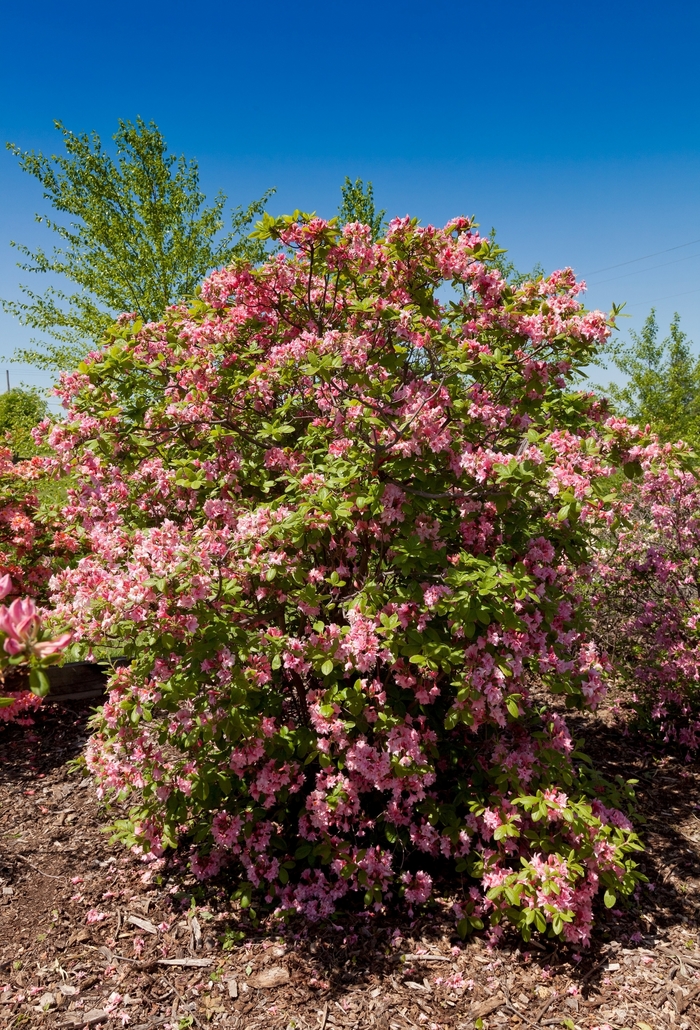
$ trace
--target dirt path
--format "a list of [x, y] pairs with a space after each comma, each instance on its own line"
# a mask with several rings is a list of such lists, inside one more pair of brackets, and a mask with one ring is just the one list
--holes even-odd
[[566, 948], [507, 939], [491, 951], [483, 938], [464, 944], [455, 936], [453, 921], [439, 909], [415, 921], [393, 917], [343, 917], [342, 924], [309, 928], [297, 923], [279, 936], [252, 929], [243, 914], [232, 910], [222, 883], [204, 889], [182, 870], [137, 862], [103, 832], [105, 818], [89, 781], [69, 765], [85, 745], [88, 704], [47, 704], [33, 729], [10, 727], [0, 731], [0, 1028], [94, 1027], [228, 1027], [249, 1030], [360, 1028], [470, 1030], [480, 1018], [485, 1029], [511, 1027], [626, 1028], [644, 1030], [700, 1028], [700, 769], [656, 756], [652, 749], [596, 723], [594, 757], [610, 773], [639, 778], [639, 805], [647, 819], [645, 868], [651, 882], [634, 913], [602, 912], [591, 950], [578, 956]]

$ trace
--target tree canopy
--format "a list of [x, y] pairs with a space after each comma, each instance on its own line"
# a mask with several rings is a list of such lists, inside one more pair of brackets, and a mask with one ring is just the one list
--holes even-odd
[[616, 409], [636, 423], [651, 425], [663, 441], [685, 440], [696, 447], [700, 444], [700, 359], [693, 354], [692, 344], [680, 327], [680, 316], [676, 312], [671, 322], [668, 335], [660, 341], [655, 309], [652, 309], [640, 333], [630, 330], [630, 339], [609, 345], [607, 352], [610, 361], [625, 377], [624, 385], [610, 384], [604, 389]]
[[229, 231], [225, 232], [226, 196], [220, 191], [209, 206], [200, 188], [197, 162], [170, 153], [158, 126], [138, 118], [135, 124], [122, 120], [113, 138], [117, 158], [110, 156], [96, 132], [75, 134], [59, 122], [55, 123], [63, 138], [66, 153], [49, 157], [8, 144], [23, 170], [37, 179], [56, 216], [36, 215], [37, 219], [56, 234], [60, 242], [49, 252], [13, 243], [26, 259], [18, 265], [25, 272], [62, 277], [71, 287], [53, 283], [40, 292], [22, 284], [23, 300], [2, 300], [3, 309], [43, 335], [30, 348], [18, 351], [15, 358], [51, 370], [73, 367], [122, 312], [134, 312], [145, 322], [159, 319], [167, 306], [191, 294], [207, 272], [240, 259], [256, 262], [263, 257], [265, 247], [249, 238], [248, 231], [264, 208], [271, 191], [246, 206], [232, 210]]
[[0, 395], [0, 444], [9, 443], [13, 454], [21, 458], [28, 458], [37, 451], [31, 432], [48, 414], [48, 403], [38, 390], [23, 388], [14, 388]]
[[376, 211], [375, 207], [372, 181], [365, 186], [362, 179], [356, 179], [354, 183], [347, 175], [341, 188], [342, 202], [339, 208], [339, 220], [342, 225], [357, 222], [370, 227], [372, 241], [378, 240], [383, 235], [385, 210]]

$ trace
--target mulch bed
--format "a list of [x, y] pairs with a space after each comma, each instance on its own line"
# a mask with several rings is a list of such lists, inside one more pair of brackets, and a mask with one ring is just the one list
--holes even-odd
[[73, 762], [84, 747], [91, 702], [45, 703], [33, 728], [6, 727], [0, 733], [0, 1026], [4, 1028], [111, 1027], [151, 1028], [227, 1027], [245, 1030], [329, 1030], [333, 1027], [447, 1030], [542, 1027], [651, 1029], [700, 1027], [700, 793], [700, 767], [656, 752], [650, 743], [623, 736], [601, 717], [582, 726], [595, 761], [607, 774], [638, 778], [639, 807], [647, 822], [641, 828], [648, 847], [642, 861], [650, 882], [633, 912], [600, 910], [592, 947], [582, 954], [544, 939], [526, 944], [508, 935], [493, 949], [483, 935], [466, 943], [457, 938], [453, 921], [440, 905], [412, 920], [406, 912], [383, 916], [348, 915], [315, 927], [296, 922], [281, 931], [258, 928], [228, 900], [233, 884], [198, 885], [183, 866], [155, 868], [134, 858], [103, 832], [108, 818], [89, 781]]

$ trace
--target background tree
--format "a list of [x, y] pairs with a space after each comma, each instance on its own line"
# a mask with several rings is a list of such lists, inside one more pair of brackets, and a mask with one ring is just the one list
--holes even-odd
[[0, 445], [9, 445], [14, 457], [28, 458], [37, 453], [37, 447], [30, 432], [49, 414], [47, 401], [36, 389], [14, 388], [0, 395]]
[[98, 133], [74, 134], [57, 121], [67, 153], [48, 157], [8, 144], [23, 169], [40, 181], [46, 200], [66, 222], [38, 214], [36, 219], [57, 234], [61, 243], [50, 253], [15, 244], [27, 260], [19, 265], [22, 271], [63, 276], [78, 290], [70, 293], [53, 284], [40, 294], [23, 285], [24, 300], [3, 300], [3, 308], [28, 326], [52, 337], [55, 342], [33, 339], [34, 349], [17, 351], [15, 358], [51, 370], [74, 367], [120, 313], [135, 311], [144, 321], [159, 320], [165, 307], [192, 293], [207, 272], [240, 258], [255, 261], [263, 258], [264, 246], [248, 238], [247, 231], [264, 208], [271, 190], [245, 208], [237, 207], [232, 211], [230, 231], [222, 236], [226, 198], [220, 191], [209, 207], [200, 188], [197, 162], [168, 153], [167, 145], [156, 124], [138, 119], [135, 124], [122, 120], [113, 138], [116, 145], [116, 161], [105, 152]]
[[617, 341], [608, 347], [607, 354], [610, 361], [626, 378], [624, 385], [612, 383], [603, 389], [617, 410], [642, 426], [650, 424], [663, 441], [685, 440], [697, 447], [700, 443], [700, 359], [693, 354], [692, 344], [680, 327], [680, 316], [675, 312], [669, 330], [669, 335], [659, 342], [659, 331], [655, 309], [652, 309], [640, 333], [630, 330], [630, 341]]
[[346, 176], [345, 181], [341, 188], [342, 202], [339, 208], [339, 220], [342, 225], [357, 222], [370, 226], [372, 231], [372, 240], [375, 241], [383, 235], [384, 229], [383, 219], [386, 210], [376, 211], [373, 194], [373, 188], [371, 180], [365, 187], [362, 179], [356, 179], [354, 183]]

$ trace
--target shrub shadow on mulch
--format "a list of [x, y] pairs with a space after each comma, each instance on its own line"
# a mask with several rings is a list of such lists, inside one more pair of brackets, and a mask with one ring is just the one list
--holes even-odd
[[[613, 1026], [691, 1027], [700, 1016], [693, 993], [700, 984], [700, 950], [696, 946], [700, 846], [694, 840], [699, 769], [594, 717], [569, 717], [604, 775], [638, 779], [637, 794], [647, 852], [639, 859], [651, 882], [630, 911], [599, 909], [591, 949], [579, 952], [549, 939], [524, 943], [507, 931], [496, 949], [489, 948], [484, 934], [461, 942], [446, 906], [437, 905], [412, 917], [403, 910], [377, 915], [348, 911], [322, 923], [253, 924], [247, 914], [229, 900], [237, 882], [229, 873], [208, 884], [197, 884], [178, 854], [157, 872], [109, 841], [103, 829], [108, 818], [89, 781], [74, 762], [84, 749], [93, 702], [46, 703], [31, 728], [7, 726], [0, 733], [0, 963], [8, 990], [0, 993], [0, 1026], [57, 1026], [81, 1025], [82, 1013], [107, 1013], [115, 993], [134, 1027], [224, 1026], [252, 1030], [334, 1027], [439, 1027], [443, 1030], [471, 1030], [480, 1018], [485, 1028], [556, 1025], [569, 1018], [582, 1030], [608, 1022]], [[163, 955], [201, 963], [191, 967], [157, 965]], [[41, 997], [55, 999], [40, 1018], [35, 1004]], [[149, 932], [130, 921], [134, 916], [152, 925]], [[77, 992], [63, 995], [61, 985]]]

